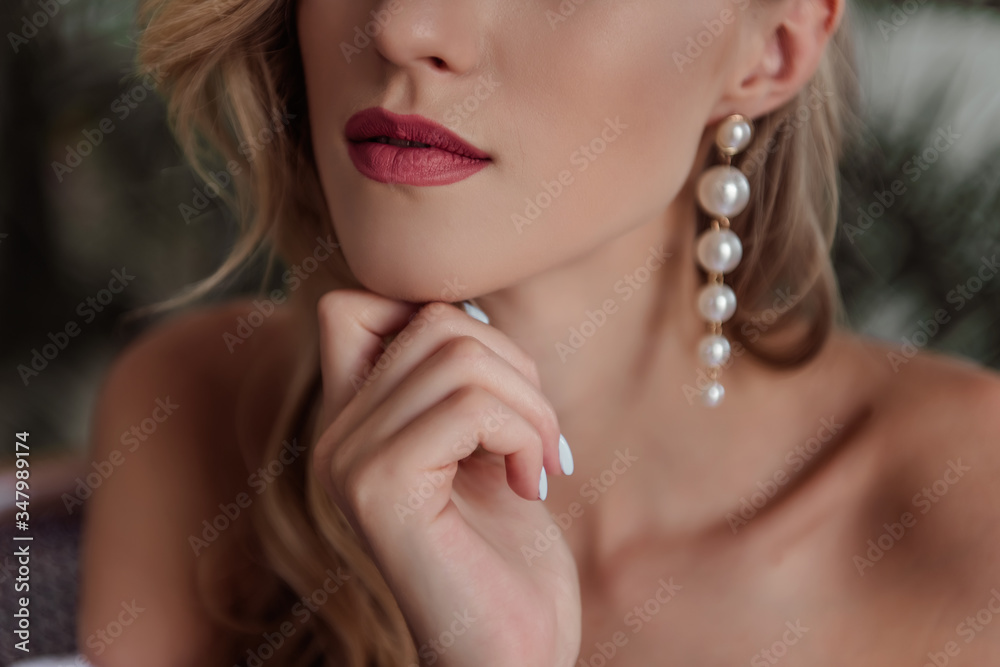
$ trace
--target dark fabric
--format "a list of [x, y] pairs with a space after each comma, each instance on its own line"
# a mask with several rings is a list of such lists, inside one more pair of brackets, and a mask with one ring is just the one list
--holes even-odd
[[[75, 628], [81, 514], [79, 510], [70, 515], [60, 508], [49, 515], [32, 516], [28, 532], [18, 531], [13, 521], [4, 521], [0, 529], [0, 600], [0, 664], [5, 667], [14, 661], [56, 654], [76, 653]], [[15, 649], [15, 620], [12, 616], [18, 607], [17, 599], [23, 596], [29, 597], [30, 627], [29, 653]], [[29, 545], [30, 560], [29, 591], [19, 593], [15, 588], [19, 565], [14, 553], [21, 545]], [[32, 541], [13, 541], [15, 535], [32, 535]]]

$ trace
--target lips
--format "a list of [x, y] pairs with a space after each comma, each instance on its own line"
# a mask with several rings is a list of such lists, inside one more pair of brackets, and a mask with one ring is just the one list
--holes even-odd
[[345, 129], [350, 159], [361, 174], [379, 183], [424, 186], [448, 185], [465, 179], [481, 170], [492, 162], [489, 155], [466, 142], [442, 126], [418, 115], [398, 115], [381, 108], [372, 108], [357, 113], [348, 120]]
[[418, 115], [399, 115], [380, 107], [374, 107], [354, 114], [348, 121], [345, 128], [345, 135], [350, 142], [367, 142], [380, 138], [405, 142], [414, 142], [472, 159], [486, 160], [491, 159], [489, 155], [466, 142], [446, 128], [430, 120]]

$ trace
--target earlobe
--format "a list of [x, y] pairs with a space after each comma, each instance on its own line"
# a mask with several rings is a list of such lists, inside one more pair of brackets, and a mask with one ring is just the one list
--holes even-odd
[[840, 23], [844, 9], [844, 0], [787, 0], [772, 16], [762, 21], [760, 36], [747, 47], [753, 50], [743, 61], [747, 64], [714, 110], [712, 122], [733, 113], [742, 113], [754, 119], [779, 108], [793, 98], [809, 81], [819, 66], [828, 43]]

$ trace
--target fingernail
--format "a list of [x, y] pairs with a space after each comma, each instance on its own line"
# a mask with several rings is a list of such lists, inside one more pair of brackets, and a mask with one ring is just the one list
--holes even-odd
[[567, 441], [564, 436], [560, 433], [559, 446], [559, 460], [562, 471], [565, 475], [571, 475], [574, 470], [574, 463], [573, 456]]
[[547, 477], [545, 469], [543, 464], [541, 471], [539, 486], [539, 500], [545, 500], [547, 495]]
[[490, 323], [488, 316], [478, 307], [467, 301], [462, 301], [461, 306], [468, 315], [486, 324]]

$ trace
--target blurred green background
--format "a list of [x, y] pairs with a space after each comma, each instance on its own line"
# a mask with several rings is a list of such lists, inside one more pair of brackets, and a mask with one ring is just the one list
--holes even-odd
[[[178, 206], [191, 203], [200, 185], [182, 160], [167, 129], [162, 105], [131, 74], [134, 51], [133, 0], [5, 0], [0, 6], [0, 23], [6, 42], [0, 50], [0, 404], [2, 433], [30, 430], [35, 455], [83, 449], [93, 401], [106, 365], [144, 323], [122, 323], [123, 313], [167, 297], [211, 272], [226, 255], [237, 225], [216, 199], [200, 217], [186, 221]], [[921, 326], [943, 309], [948, 318], [935, 335], [926, 337], [926, 344], [1000, 369], [1000, 280], [977, 280], [983, 260], [1000, 252], [1000, 2], [927, 2], [856, 2], [865, 135], [843, 164], [843, 218], [834, 256], [853, 328], [888, 340], [924, 342]], [[30, 367], [33, 354], [72, 321], [81, 328], [40, 374], [24, 376], [18, 366]], [[39, 1], [58, 6], [58, 12], [29, 39], [11, 37], [25, 32], [25, 17], [40, 11]], [[914, 157], [925, 153], [939, 136], [952, 137], [933, 163], [915, 167]], [[115, 270], [134, 276], [120, 293], [106, 292]], [[261, 279], [250, 270], [228, 293], [253, 290]], [[66, 149], [94, 139], [91, 153], [76, 160]], [[11, 458], [11, 448], [4, 448], [1, 463]]]

